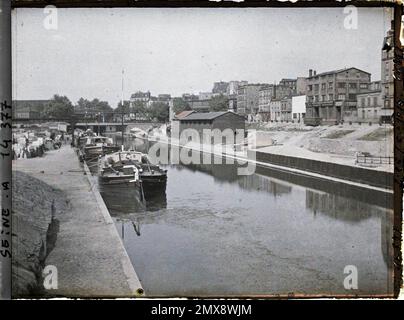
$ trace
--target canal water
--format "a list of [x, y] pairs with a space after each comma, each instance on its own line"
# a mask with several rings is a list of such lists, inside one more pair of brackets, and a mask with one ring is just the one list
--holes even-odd
[[[146, 206], [141, 205], [120, 193], [113, 194], [106, 201], [117, 228], [146, 293], [150, 296], [226, 296], [281, 294], [387, 294], [392, 293], [392, 195], [351, 186], [258, 167], [255, 174], [248, 176], [237, 176], [237, 165], [217, 164], [183, 165], [166, 165], [168, 177], [166, 191], [147, 196]], [[137, 140], [126, 140], [126, 146], [147, 152], [148, 144]], [[357, 270], [357, 289], [345, 289], [344, 284], [345, 277], [354, 277]]]

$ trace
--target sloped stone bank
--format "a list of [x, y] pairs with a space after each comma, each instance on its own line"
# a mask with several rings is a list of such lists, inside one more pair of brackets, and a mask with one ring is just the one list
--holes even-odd
[[41, 295], [43, 287], [42, 282], [42, 271], [45, 265], [46, 258], [55, 245], [59, 225], [57, 217], [68, 209], [69, 205], [67, 198], [63, 192], [52, 187], [42, 181], [22, 172], [14, 171], [13, 174], [13, 243], [12, 276], [13, 290], [13, 296], [17, 297]]

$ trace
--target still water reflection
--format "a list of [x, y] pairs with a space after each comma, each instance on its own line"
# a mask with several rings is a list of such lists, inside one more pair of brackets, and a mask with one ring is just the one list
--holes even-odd
[[[238, 176], [236, 165], [217, 164], [213, 165], [177, 165], [167, 166], [168, 172], [167, 188], [165, 193], [150, 196], [145, 207], [130, 206], [130, 200], [118, 193], [106, 201], [137, 273], [148, 295], [197, 295], [247, 295], [302, 293], [313, 294], [391, 294], [392, 228], [392, 196], [387, 194], [369, 191], [338, 183], [332, 183], [257, 167], [256, 174], [249, 176]], [[349, 264], [358, 268], [358, 290], [351, 291], [343, 288], [344, 268]], [[145, 151], [148, 145], [126, 141], [127, 145]]]

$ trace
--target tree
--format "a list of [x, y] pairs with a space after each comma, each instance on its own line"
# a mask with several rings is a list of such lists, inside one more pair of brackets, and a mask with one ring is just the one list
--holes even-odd
[[168, 104], [160, 102], [153, 102], [149, 110], [148, 111], [149, 118], [152, 120], [156, 119], [157, 121], [164, 122], [168, 121], [169, 115], [169, 108]]
[[49, 102], [45, 105], [44, 112], [45, 116], [53, 118], [69, 118], [73, 115], [74, 110], [73, 106], [70, 100], [65, 96], [60, 96], [56, 94], [55, 94]]
[[86, 99], [82, 98], [80, 98], [77, 102], [76, 108], [77, 108], [79, 112], [83, 112], [87, 109], [89, 108], [90, 101]]
[[209, 102], [210, 111], [227, 111], [229, 107], [228, 106], [228, 98], [221, 94], [221, 95], [216, 96], [212, 97], [210, 101]]
[[93, 99], [90, 106], [94, 111], [102, 115], [104, 121], [110, 121], [113, 115], [112, 114], [113, 110], [112, 108], [107, 101], [100, 101], [97, 99]]
[[177, 97], [173, 99], [173, 111], [176, 115], [177, 114], [183, 111], [187, 110], [191, 110], [191, 108], [187, 102], [182, 98], [178, 97]]
[[96, 119], [98, 116], [98, 120], [103, 120], [107, 121], [111, 119], [112, 118], [112, 114], [110, 113], [114, 110], [112, 108], [107, 101], [101, 101], [97, 98], [95, 98], [91, 101], [88, 100], [83, 98], [80, 98], [77, 102], [76, 109], [78, 112], [86, 114], [87, 112], [87, 118]]
[[122, 103], [120, 100], [117, 106], [114, 111], [117, 113], [121, 114], [123, 112], [125, 114], [129, 114], [130, 110], [130, 102], [128, 101], [124, 101], [123, 110], [122, 107]]
[[136, 118], [140, 117], [143, 118], [147, 116], [147, 110], [145, 102], [141, 101], [134, 101], [133, 106], [131, 110], [131, 112], [135, 114]]

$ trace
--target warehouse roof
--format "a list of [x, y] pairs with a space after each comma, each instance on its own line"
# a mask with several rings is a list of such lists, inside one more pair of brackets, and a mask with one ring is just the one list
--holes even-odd
[[370, 73], [362, 70], [355, 67], [348, 67], [350, 68], [339, 69], [325, 72], [319, 73], [315, 75], [310, 76], [307, 78], [312, 78], [322, 76], [331, 74], [335, 74], [347, 71], [353, 69], [355, 69], [359, 71], [370, 75]]
[[180, 121], [197, 120], [212, 120], [217, 118], [223, 115], [228, 113], [232, 113], [235, 115], [240, 116], [230, 111], [222, 111], [220, 112], [207, 112], [193, 113], [181, 119], [179, 119]]
[[193, 110], [186, 110], [184, 111], [183, 111], [175, 115], [175, 119], [181, 119], [186, 117], [192, 113], [196, 112]]

